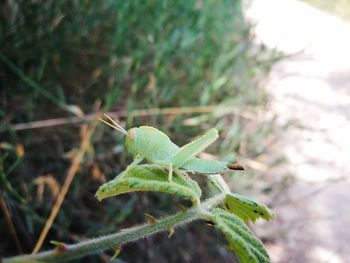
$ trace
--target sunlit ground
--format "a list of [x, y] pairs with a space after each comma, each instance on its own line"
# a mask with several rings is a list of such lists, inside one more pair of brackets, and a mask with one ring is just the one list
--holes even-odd
[[[350, 164], [350, 34], [350, 24], [340, 19], [301, 2], [292, 0], [284, 1], [269, 0], [265, 1], [254, 1], [246, 14], [257, 23], [256, 30], [257, 41], [262, 41], [271, 48], [276, 48], [291, 56], [275, 66], [272, 73], [267, 87], [273, 98], [271, 104], [273, 112], [281, 123], [290, 123], [281, 139], [275, 155], [285, 155], [288, 161], [282, 169], [294, 175], [295, 183], [274, 205], [278, 218], [273, 225], [269, 225], [274, 239], [268, 247], [273, 262], [322, 262], [345, 263], [350, 257], [350, 230], [348, 226], [350, 219], [350, 184], [349, 180]], [[274, 177], [280, 174], [272, 171]]]
[[325, 0], [304, 0], [304, 1], [322, 9], [326, 11], [334, 14], [349, 21], [350, 21], [350, 1], [346, 0], [331, 0], [333, 1]]

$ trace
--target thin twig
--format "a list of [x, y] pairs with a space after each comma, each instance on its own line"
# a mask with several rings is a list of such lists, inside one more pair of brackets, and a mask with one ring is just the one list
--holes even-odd
[[49, 217], [47, 220], [45, 225], [35, 246], [33, 252], [33, 254], [37, 253], [40, 249], [47, 235], [49, 230], [59, 211], [74, 177], [78, 170], [83, 159], [85, 153], [88, 148], [90, 141], [92, 135], [94, 131], [96, 126], [96, 122], [94, 122], [86, 128], [82, 136], [80, 148], [78, 152], [73, 159], [72, 163], [68, 171], [68, 173], [62, 188], [57, 198], [53, 208]]
[[18, 263], [38, 261], [41, 262], [58, 262], [65, 261], [80, 257], [100, 251], [112, 248], [118, 245], [134, 241], [157, 233], [163, 231], [167, 231], [172, 228], [198, 219], [208, 219], [208, 211], [222, 201], [226, 194], [219, 194], [203, 203], [198, 207], [194, 207], [184, 212], [177, 213], [177, 214], [159, 219], [156, 219], [156, 224], [146, 224], [122, 230], [117, 233], [79, 242], [78, 244], [68, 245], [59, 242], [56, 249], [51, 250], [33, 255], [25, 255], [8, 258], [3, 259], [3, 263]]
[[5, 200], [4, 201], [3, 197], [0, 197], [0, 205], [2, 209], [6, 219], [8, 226], [9, 226], [9, 230], [15, 241], [16, 246], [19, 253], [23, 253], [23, 250], [18, 238], [15, 227], [14, 226], [10, 213], [8, 210]]
[[[216, 105], [211, 106], [185, 107], [162, 108], [162, 109], [157, 108], [149, 109], [134, 110], [129, 112], [125, 110], [110, 112], [105, 113], [113, 117], [124, 117], [128, 116], [135, 117], [139, 117], [155, 115], [179, 115], [183, 114], [204, 113], [208, 113], [213, 112], [217, 110], [222, 109], [223, 113], [222, 115], [230, 114], [234, 114], [241, 117], [248, 119], [257, 119], [256, 114], [251, 111], [247, 109], [237, 109], [237, 107], [225, 107], [221, 108]], [[17, 131], [30, 129], [34, 129], [57, 126], [63, 125], [74, 124], [85, 122], [89, 122], [95, 119], [97, 115], [93, 114], [87, 114], [82, 117], [69, 117], [50, 119], [30, 122], [26, 123], [12, 124], [8, 124], [5, 126], [9, 126], [11, 130]], [[4, 127], [0, 127], [0, 132], [4, 132], [8, 129]]]

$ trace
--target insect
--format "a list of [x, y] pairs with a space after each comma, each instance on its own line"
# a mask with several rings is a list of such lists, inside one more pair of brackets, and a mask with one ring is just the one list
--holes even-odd
[[136, 165], [143, 160], [145, 160], [151, 163], [168, 167], [169, 171], [169, 182], [171, 182], [174, 169], [181, 169], [196, 173], [209, 174], [213, 174], [222, 173], [228, 170], [244, 170], [243, 166], [238, 164], [234, 164], [222, 161], [214, 160], [208, 160], [197, 158], [196, 155], [202, 151], [212, 143], [219, 137], [217, 130], [213, 128], [197, 139], [181, 147], [180, 147], [173, 143], [167, 135], [161, 131], [153, 127], [147, 126], [134, 127], [127, 131], [123, 128], [110, 117], [105, 114], [106, 118], [111, 122], [108, 122], [100, 118], [99, 120], [122, 133], [126, 136], [125, 142], [125, 146], [128, 152], [133, 155], [134, 159], [131, 166]]

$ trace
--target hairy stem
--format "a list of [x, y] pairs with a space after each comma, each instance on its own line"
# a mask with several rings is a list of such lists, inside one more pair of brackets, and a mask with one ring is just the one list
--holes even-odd
[[146, 224], [126, 229], [114, 234], [101, 237], [95, 238], [72, 245], [58, 244], [56, 249], [51, 250], [32, 255], [25, 255], [8, 258], [3, 259], [2, 263], [35, 262], [58, 262], [65, 261], [77, 258], [104, 250], [114, 248], [118, 245], [134, 241], [154, 234], [162, 231], [166, 231], [174, 227], [199, 219], [206, 219], [210, 218], [209, 214], [209, 210], [215, 206], [223, 200], [224, 196], [225, 195], [221, 194], [207, 200], [207, 201], [196, 207], [192, 208], [184, 212], [156, 220], [155, 225]]

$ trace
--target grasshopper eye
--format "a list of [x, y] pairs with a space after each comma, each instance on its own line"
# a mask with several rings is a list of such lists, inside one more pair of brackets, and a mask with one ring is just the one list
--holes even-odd
[[138, 149], [136, 144], [137, 140], [137, 128], [132, 128], [128, 130], [125, 140], [125, 144], [127, 151], [131, 154], [136, 156], [139, 152], [139, 149]]
[[136, 140], [137, 135], [136, 128], [133, 128], [129, 130], [128, 135], [129, 139], [133, 141], [137, 141]]

